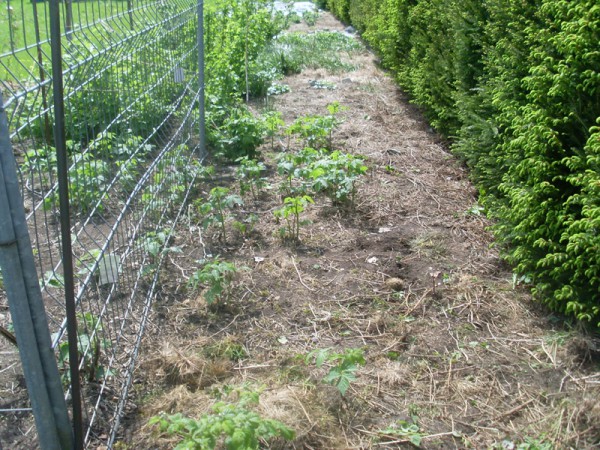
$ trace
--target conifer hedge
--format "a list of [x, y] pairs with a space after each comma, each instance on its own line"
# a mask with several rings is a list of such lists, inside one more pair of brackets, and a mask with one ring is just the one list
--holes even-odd
[[366, 40], [380, 55], [383, 64], [394, 73], [398, 82], [423, 109], [431, 123], [451, 140], [453, 151], [465, 160], [481, 192], [481, 200], [495, 221], [494, 231], [506, 257], [518, 275], [531, 280], [534, 295], [554, 310], [600, 327], [600, 3], [596, 0], [378, 0], [320, 0], [340, 19], [355, 26]]

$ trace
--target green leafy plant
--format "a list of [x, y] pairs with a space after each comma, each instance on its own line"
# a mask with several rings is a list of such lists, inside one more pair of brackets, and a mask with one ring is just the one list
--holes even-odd
[[325, 116], [317, 115], [299, 117], [290, 125], [286, 131], [290, 135], [296, 135], [301, 138], [305, 146], [316, 148], [325, 148], [331, 150], [333, 146], [333, 132], [343, 121], [336, 116], [345, 109], [337, 101], [327, 106], [329, 114]]
[[141, 241], [140, 245], [154, 260], [158, 259], [160, 255], [168, 253], [182, 253], [181, 247], [175, 246], [170, 246], [168, 245], [171, 240], [172, 233], [166, 231], [161, 230], [154, 232], [148, 232]]
[[232, 262], [222, 261], [216, 256], [212, 261], [206, 262], [201, 269], [193, 273], [188, 282], [188, 286], [193, 290], [197, 290], [201, 284], [207, 288], [204, 293], [204, 297], [209, 305], [219, 304], [227, 300], [230, 296], [234, 278], [239, 270]]
[[314, 160], [309, 166], [309, 176], [312, 181], [313, 189], [317, 192], [323, 192], [332, 200], [334, 204], [349, 203], [354, 206], [356, 191], [356, 182], [360, 176], [364, 175], [368, 169], [362, 157], [348, 154], [338, 151], [328, 154], [323, 154], [321, 158]]
[[290, 86], [287, 84], [275, 83], [275, 82], [271, 84], [271, 86], [267, 89], [267, 93], [269, 96], [278, 95], [282, 95], [282, 94], [290, 92]]
[[203, 216], [202, 224], [205, 229], [210, 226], [215, 224], [220, 228], [222, 241], [226, 241], [227, 237], [226, 232], [226, 222], [234, 218], [230, 211], [236, 206], [243, 205], [243, 200], [238, 195], [229, 193], [229, 189], [224, 187], [214, 187], [210, 192], [206, 201], [199, 204], [198, 209], [199, 213]]
[[221, 442], [227, 450], [247, 450], [259, 448], [273, 438], [280, 437], [286, 440], [294, 440], [295, 432], [279, 421], [264, 418], [249, 408], [259, 403], [259, 392], [238, 391], [240, 399], [235, 403], [228, 403], [220, 400], [212, 406], [212, 411], [196, 419], [186, 417], [181, 414], [170, 415], [162, 414], [151, 419], [149, 424], [158, 426], [159, 430], [169, 436], [178, 436], [181, 440], [174, 449], [180, 450], [187, 449], [201, 449], [211, 450], [216, 448]]
[[261, 190], [269, 185], [268, 179], [262, 176], [266, 169], [265, 163], [250, 159], [246, 156], [236, 160], [239, 164], [236, 174], [240, 184], [240, 191], [242, 195], [246, 194], [247, 192], [251, 192], [253, 198], [257, 199]]
[[405, 420], [398, 420], [393, 424], [385, 429], [379, 430], [379, 433], [388, 436], [400, 437], [401, 438], [406, 439], [412, 444], [417, 447], [420, 446], [424, 435], [420, 431], [420, 429], [418, 425], [414, 423], [411, 423]]
[[[77, 209], [79, 213], [86, 214], [94, 210], [101, 213], [103, 209], [102, 199], [106, 198], [106, 191], [108, 182], [109, 168], [108, 163], [103, 160], [94, 158], [92, 154], [88, 153], [77, 153], [73, 155], [71, 165], [68, 171], [69, 177], [69, 189], [70, 203], [73, 208]], [[58, 206], [59, 197], [57, 188], [54, 188], [44, 197], [44, 210], [50, 210]], [[51, 164], [56, 158], [54, 149], [48, 149], [44, 164]], [[41, 158], [38, 162], [42, 162]]]
[[[111, 371], [100, 364], [100, 360], [102, 351], [110, 348], [110, 340], [100, 338], [102, 331], [102, 325], [100, 319], [90, 312], [86, 312], [77, 315], [78, 327], [78, 352], [81, 366], [80, 373], [90, 382], [97, 381], [111, 375]], [[69, 343], [66, 340], [58, 345], [58, 361], [59, 365], [63, 370], [63, 382], [67, 383], [70, 382], [70, 374], [69, 367], [70, 363], [69, 348]]]
[[304, 146], [315, 148], [329, 148], [329, 137], [331, 134], [335, 125], [333, 121], [327, 117], [315, 115], [316, 116], [303, 116], [295, 120], [286, 130], [287, 134], [291, 136], [296, 135], [301, 138]]
[[327, 31], [317, 31], [313, 33], [289, 32], [280, 34], [270, 45], [266, 46], [262, 58], [269, 59], [272, 67], [276, 67], [280, 73], [287, 75], [300, 72], [308, 68], [313, 69], [324, 68], [333, 73], [339, 73], [354, 70], [355, 66], [343, 60], [343, 54], [354, 54], [361, 50], [361, 46], [359, 42], [343, 33]]
[[295, 242], [299, 241], [300, 226], [307, 223], [300, 218], [305, 211], [309, 203], [314, 203], [313, 199], [307, 195], [302, 196], [288, 197], [284, 198], [284, 205], [282, 208], [276, 209], [273, 213], [278, 222], [282, 219], [285, 221], [285, 226], [280, 229], [281, 237], [290, 239]]
[[263, 142], [264, 128], [263, 120], [254, 116], [246, 107], [241, 105], [236, 107], [222, 105], [218, 111], [209, 113], [208, 118], [212, 124], [208, 129], [208, 137], [215, 147], [218, 153], [227, 158], [233, 160], [245, 156], [255, 158], [257, 147]]
[[58, 288], [62, 288], [64, 285], [64, 279], [63, 274], [57, 273], [53, 270], [49, 270], [44, 273], [44, 277], [40, 281], [40, 286], [43, 290], [48, 287]]
[[332, 82], [325, 80], [309, 80], [309, 85], [314, 89], [333, 90], [337, 89], [337, 85], [333, 82]]
[[302, 18], [308, 26], [314, 26], [316, 23], [319, 17], [319, 15], [318, 11], [304, 11], [302, 15]]
[[323, 378], [323, 382], [330, 384], [337, 388], [342, 396], [344, 397], [352, 381], [356, 379], [356, 372], [360, 366], [365, 365], [364, 350], [360, 348], [353, 348], [347, 349], [342, 353], [334, 353], [330, 347], [325, 349], [317, 349], [308, 353], [305, 358], [305, 363], [312, 363], [313, 361], [318, 369], [326, 364], [330, 366], [328, 373]]
[[234, 220], [232, 223], [232, 227], [240, 233], [244, 237], [248, 237], [253, 231], [255, 227], [259, 220], [258, 215], [254, 214], [249, 214], [241, 220]]
[[285, 124], [285, 123], [282, 119], [281, 113], [276, 111], [267, 112], [263, 117], [265, 128], [266, 135], [269, 139], [271, 143], [271, 150], [274, 151], [274, 140], [277, 135], [279, 131]]
[[551, 450], [555, 448], [555, 444], [546, 440], [542, 438], [536, 438], [526, 437], [523, 441], [519, 443], [508, 439], [503, 440], [501, 443], [497, 443], [491, 448], [494, 450]]
[[154, 273], [157, 269], [162, 256], [171, 253], [182, 253], [182, 247], [170, 245], [172, 233], [162, 230], [156, 230], [158, 231], [147, 232], [139, 241], [138, 245], [142, 252], [143, 252], [149, 256], [149, 263], [143, 266], [141, 270], [142, 275], [146, 275]]
[[289, 196], [302, 195], [307, 192], [307, 185], [306, 180], [308, 177], [308, 172], [307, 165], [319, 157], [320, 153], [316, 150], [307, 147], [298, 152], [281, 153], [277, 159], [277, 171], [280, 175], [284, 176], [286, 180], [285, 184], [281, 188], [282, 192]]

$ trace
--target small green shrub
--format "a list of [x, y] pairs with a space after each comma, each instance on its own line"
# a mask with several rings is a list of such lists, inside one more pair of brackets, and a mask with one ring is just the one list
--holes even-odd
[[337, 117], [340, 112], [346, 109], [336, 101], [326, 106], [330, 114], [323, 116], [318, 115], [308, 116], [303, 116], [298, 118], [290, 125], [286, 131], [290, 135], [298, 135], [303, 141], [304, 146], [315, 148], [325, 148], [331, 150], [333, 147], [333, 132], [343, 121]]
[[269, 186], [268, 179], [262, 176], [266, 169], [264, 163], [244, 157], [236, 160], [240, 165], [236, 171], [236, 175], [240, 184], [240, 191], [242, 195], [246, 194], [247, 192], [251, 192], [253, 198], [257, 199], [261, 190]]
[[352, 381], [356, 379], [355, 374], [359, 367], [365, 365], [364, 350], [359, 348], [353, 348], [347, 349], [342, 353], [333, 353], [331, 348], [313, 350], [305, 356], [305, 363], [313, 363], [319, 368], [326, 364], [333, 365], [328, 372], [323, 378], [323, 382], [335, 386], [343, 397], [345, 395]]
[[229, 194], [229, 189], [222, 187], [214, 187], [210, 192], [208, 197], [205, 202], [197, 202], [198, 212], [203, 216], [202, 220], [202, 224], [205, 229], [212, 225], [217, 225], [221, 231], [221, 240], [227, 241], [226, 227], [226, 223], [235, 217], [231, 214], [231, 210], [236, 206], [243, 205], [243, 200], [237, 194]]
[[318, 11], [304, 11], [302, 15], [302, 18], [307, 25], [311, 27], [315, 25], [319, 17], [319, 15]]
[[280, 112], [273, 111], [266, 113], [263, 117], [266, 135], [269, 139], [271, 144], [271, 150], [274, 151], [274, 140], [278, 133], [285, 124], [283, 120]]
[[336, 204], [347, 204], [354, 205], [355, 198], [357, 190], [356, 183], [360, 177], [366, 173], [368, 169], [362, 157], [336, 151], [331, 153], [307, 147], [296, 153], [285, 153], [280, 156], [278, 162], [278, 172], [286, 177], [286, 181], [281, 190], [288, 195], [295, 195], [306, 194], [309, 185], [315, 193], [324, 193]]
[[336, 204], [348, 203], [354, 206], [356, 191], [356, 182], [360, 176], [365, 174], [368, 169], [361, 157], [348, 154], [338, 151], [336, 151], [330, 154], [326, 154], [314, 161], [309, 166], [309, 176], [312, 181], [312, 186], [315, 192], [323, 192]]
[[193, 273], [187, 285], [193, 290], [197, 290], [201, 284], [206, 286], [206, 290], [204, 293], [204, 297], [208, 305], [219, 305], [228, 299], [231, 293], [234, 278], [239, 270], [234, 264], [226, 261], [222, 261], [217, 257], [210, 261], [205, 263], [203, 268]]
[[285, 184], [281, 187], [281, 191], [288, 196], [292, 196], [303, 195], [307, 193], [308, 187], [307, 181], [309, 172], [307, 166], [310, 162], [319, 157], [320, 152], [308, 147], [296, 153], [283, 153], [278, 157], [277, 164], [277, 168], [278, 174], [285, 177]]
[[314, 203], [313, 199], [307, 195], [302, 196], [288, 197], [284, 198], [284, 207], [277, 209], [273, 212], [278, 224], [282, 218], [285, 222], [285, 226], [280, 229], [281, 238], [287, 238], [297, 243], [299, 239], [300, 226], [308, 223], [300, 218], [305, 211], [308, 204]]
[[259, 392], [240, 391], [238, 403], [227, 403], [223, 401], [219, 401], [212, 406], [212, 412], [205, 414], [198, 419], [189, 418], [180, 414], [170, 415], [162, 414], [151, 419], [149, 424], [158, 426], [159, 430], [169, 436], [178, 436], [181, 440], [175, 448], [180, 449], [193, 449], [212, 450], [222, 443], [227, 450], [248, 450], [261, 448], [261, 443], [268, 443], [269, 440], [280, 437], [286, 440], [294, 440], [295, 432], [279, 421], [271, 419], [266, 419], [250, 409], [250, 407], [259, 403]]
[[262, 120], [256, 117], [244, 106], [228, 106], [224, 104], [222, 106], [213, 106], [213, 111], [208, 114], [208, 122], [210, 125], [207, 130], [208, 141], [214, 146], [216, 153], [224, 157], [233, 161], [238, 158], [245, 156], [252, 158], [257, 156], [256, 150], [263, 143], [264, 129], [264, 125]]

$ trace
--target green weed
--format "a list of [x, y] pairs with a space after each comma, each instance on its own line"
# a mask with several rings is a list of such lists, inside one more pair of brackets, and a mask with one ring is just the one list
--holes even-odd
[[211, 450], [217, 448], [218, 443], [222, 441], [227, 450], [246, 450], [257, 449], [261, 447], [261, 443], [265, 443], [274, 438], [280, 437], [286, 440], [294, 440], [295, 432], [282, 423], [276, 420], [264, 418], [249, 408], [259, 403], [259, 393], [239, 390], [239, 400], [235, 403], [228, 403], [220, 400], [212, 406], [212, 411], [196, 419], [186, 417], [181, 414], [170, 415], [162, 414], [151, 419], [149, 424], [158, 426], [159, 430], [169, 436], [176, 436], [181, 439], [175, 449], [202, 449]]
[[334, 365], [323, 378], [323, 382], [335, 386], [343, 397], [345, 395], [352, 381], [356, 379], [355, 374], [359, 367], [365, 365], [364, 350], [359, 348], [346, 349], [343, 353], [333, 353], [331, 348], [313, 350], [305, 356], [305, 363], [313, 363], [319, 368], [326, 364]]

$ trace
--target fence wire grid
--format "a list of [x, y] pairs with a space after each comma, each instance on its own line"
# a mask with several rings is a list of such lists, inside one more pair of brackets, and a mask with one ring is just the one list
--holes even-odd
[[[62, 257], [61, 220], [68, 213], [71, 229], [79, 360], [82, 383], [84, 445], [103, 444], [110, 448], [117, 437], [120, 419], [125, 406], [145, 323], [148, 316], [165, 247], [202, 165], [199, 100], [198, 0], [95, 0], [55, 2], [60, 7], [62, 64], [64, 93], [53, 92], [52, 47], [50, 16], [52, 5], [48, 2], [2, 0], [0, 19], [0, 81], [13, 151], [18, 163], [21, 190], [52, 339], [68, 403], [72, 402], [68, 343], [66, 339], [65, 274]], [[68, 158], [70, 212], [60, 208], [59, 201], [56, 142], [53, 133], [55, 114], [53, 98], [61, 95], [65, 106], [65, 142]], [[9, 329], [10, 319], [0, 283], [0, 325]], [[13, 413], [28, 406], [11, 404]]]

